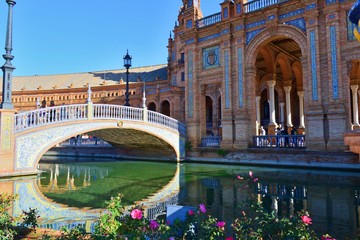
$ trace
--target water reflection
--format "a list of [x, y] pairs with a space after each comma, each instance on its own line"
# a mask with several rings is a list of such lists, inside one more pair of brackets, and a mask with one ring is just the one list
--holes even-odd
[[[211, 214], [215, 215], [223, 221], [230, 222], [240, 214], [240, 204], [251, 195], [255, 195], [256, 199], [263, 202], [264, 207], [269, 210], [273, 210], [280, 217], [285, 216], [289, 217], [301, 210], [308, 210], [313, 220], [313, 228], [319, 233], [329, 233], [339, 239], [357, 239], [360, 234], [359, 224], [360, 220], [360, 174], [356, 172], [343, 172], [311, 170], [265, 168], [224, 165], [186, 164], [173, 164], [142, 162], [121, 162], [83, 163], [72, 164], [41, 164], [40, 168], [45, 171], [39, 178], [11, 180], [0, 182], [1, 191], [19, 194], [21, 199], [14, 205], [13, 210], [14, 215], [20, 214], [22, 209], [26, 210], [30, 207], [39, 209], [43, 226], [49, 226], [57, 230], [64, 225], [76, 225], [80, 223], [90, 231], [93, 227], [93, 222], [105, 208], [105, 201], [122, 192], [125, 196], [124, 202], [129, 205], [136, 204], [144, 204], [147, 210], [146, 215], [150, 218], [154, 218], [165, 210], [166, 205], [178, 204], [196, 206], [200, 203], [204, 203]], [[253, 171], [253, 178], [258, 179], [249, 185], [247, 179], [252, 180], [249, 176], [249, 171]], [[245, 180], [239, 180], [236, 176], [241, 176]]]

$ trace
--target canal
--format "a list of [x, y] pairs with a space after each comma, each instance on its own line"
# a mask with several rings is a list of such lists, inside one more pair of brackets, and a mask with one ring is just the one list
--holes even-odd
[[[154, 218], [164, 214], [167, 205], [176, 205], [197, 206], [201, 203], [205, 204], [209, 212], [225, 222], [232, 222], [241, 212], [240, 203], [248, 197], [249, 193], [256, 195], [266, 209], [276, 209], [276, 213], [279, 217], [291, 215], [301, 210], [308, 210], [313, 223], [311, 227], [318, 233], [329, 233], [338, 239], [358, 239], [360, 231], [359, 225], [360, 219], [360, 174], [356, 172], [344, 172], [320, 170], [275, 168], [248, 166], [183, 163], [179, 164], [173, 163], [138, 161], [95, 162], [90, 159], [73, 159], [71, 163], [42, 163], [38, 166], [44, 172], [36, 177], [0, 180], [0, 192], [6, 192], [19, 195], [20, 199], [13, 205], [12, 211], [15, 216], [19, 215], [30, 207], [39, 209], [41, 227], [60, 229], [64, 226], [71, 227], [80, 224], [90, 231], [94, 228], [94, 223], [106, 206], [106, 201], [120, 193], [124, 194], [123, 202], [125, 206], [135, 205], [143, 205], [145, 210], [145, 217]], [[248, 190], [244, 192], [244, 184], [248, 184]], [[251, 179], [248, 172], [253, 174]], [[248, 179], [257, 181], [243, 181]]]

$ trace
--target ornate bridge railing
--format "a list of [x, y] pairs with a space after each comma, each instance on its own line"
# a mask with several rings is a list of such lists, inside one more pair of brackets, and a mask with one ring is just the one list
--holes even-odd
[[15, 132], [19, 132], [33, 128], [49, 125], [52, 125], [60, 123], [80, 120], [95, 119], [110, 119], [127, 120], [143, 122], [148, 122], [168, 128], [179, 131], [181, 135], [186, 135], [185, 127], [182, 123], [172, 118], [156, 112], [146, 110], [146, 109], [116, 105], [98, 104], [76, 104], [74, 105], [64, 105], [60, 106], [43, 108], [31, 111], [19, 113], [15, 114]]
[[253, 147], [262, 148], [306, 148], [306, 142], [305, 135], [267, 135], [263, 136], [254, 136], [253, 139]]

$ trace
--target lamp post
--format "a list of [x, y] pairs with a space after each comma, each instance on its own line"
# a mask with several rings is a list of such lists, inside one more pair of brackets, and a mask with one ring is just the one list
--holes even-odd
[[8, 5], [8, 15], [7, 24], [6, 39], [5, 48], [6, 52], [3, 56], [3, 57], [6, 61], [4, 65], [1, 68], [3, 72], [3, 76], [2, 97], [2, 101], [0, 105], [0, 109], [13, 109], [12, 98], [12, 73], [15, 68], [10, 61], [15, 57], [11, 54], [12, 48], [12, 13], [13, 7], [16, 3], [15, 1], [11, 0], [6, 0], [6, 1]]
[[129, 101], [129, 69], [131, 66], [131, 62], [132, 58], [131, 57], [128, 53], [128, 49], [127, 52], [123, 59], [124, 59], [124, 67], [125, 67], [127, 71], [126, 72], [126, 87], [125, 98], [125, 102], [124, 106], [130, 106]]

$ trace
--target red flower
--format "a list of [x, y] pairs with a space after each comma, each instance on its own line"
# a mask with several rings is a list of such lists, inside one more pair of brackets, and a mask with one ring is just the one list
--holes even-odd
[[233, 237], [226, 237], [226, 240], [233, 240]]
[[328, 234], [324, 235], [323, 235], [321, 239], [322, 240], [336, 240], [336, 239], [332, 237]]
[[254, 178], [253, 181], [256, 182], [258, 181], [258, 178]]
[[312, 219], [309, 217], [305, 215], [303, 216], [301, 216], [301, 218], [303, 222], [303, 223], [307, 225], [312, 224]]
[[138, 209], [134, 209], [133, 211], [132, 209], [131, 216], [134, 220], [135, 219], [140, 219], [138, 220], [142, 219], [142, 211]]
[[193, 210], [189, 210], [188, 213], [189, 217], [190, 216], [194, 215], [194, 211]]

